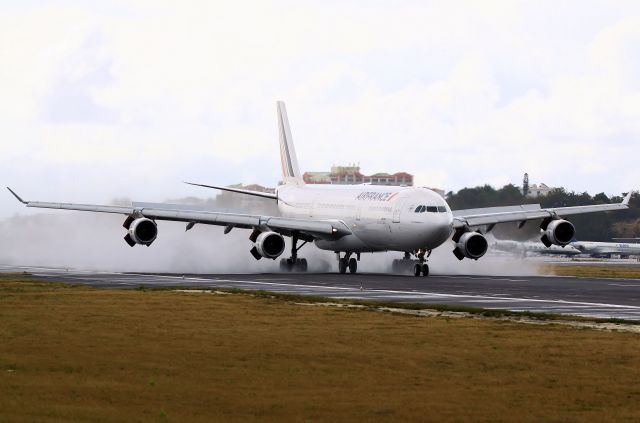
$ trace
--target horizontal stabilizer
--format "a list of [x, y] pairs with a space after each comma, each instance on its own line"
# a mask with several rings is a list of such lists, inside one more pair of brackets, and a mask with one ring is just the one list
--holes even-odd
[[277, 195], [275, 194], [255, 191], [240, 189], [221, 186], [217, 186], [202, 184], [187, 182], [184, 183], [194, 186], [216, 189], [224, 191], [232, 192], [240, 194], [249, 195], [265, 198], [276, 200], [278, 199]]

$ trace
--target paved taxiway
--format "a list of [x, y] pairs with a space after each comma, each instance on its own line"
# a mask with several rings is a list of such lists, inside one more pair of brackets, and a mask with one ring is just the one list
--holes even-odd
[[435, 275], [425, 278], [379, 274], [253, 274], [187, 274], [183, 275], [97, 272], [36, 267], [0, 266], [2, 272], [29, 272], [37, 279], [83, 284], [107, 288], [135, 288], [140, 286], [159, 287], [165, 286], [220, 287], [248, 289], [352, 299], [362, 299], [439, 304], [452, 304], [486, 308], [498, 308], [519, 311], [529, 311], [571, 314], [584, 316], [640, 320], [640, 280], [526, 276], [522, 277]]

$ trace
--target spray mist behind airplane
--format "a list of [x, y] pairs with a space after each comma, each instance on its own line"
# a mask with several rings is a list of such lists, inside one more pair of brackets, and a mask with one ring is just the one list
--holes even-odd
[[278, 101], [277, 110], [281, 161], [284, 184], [278, 187], [274, 194], [257, 192], [214, 185], [194, 184], [199, 186], [235, 192], [239, 195], [252, 195], [276, 202], [282, 216], [272, 216], [217, 212], [194, 208], [187, 210], [169, 204], [114, 206], [26, 201], [10, 190], [19, 201], [29, 207], [121, 214], [125, 216], [124, 226], [126, 230], [125, 241], [131, 246], [141, 245], [150, 246], [158, 235], [158, 221], [173, 221], [184, 222], [188, 230], [199, 224], [223, 226], [225, 234], [236, 228], [250, 230], [251, 254], [255, 259], [278, 259], [285, 251], [285, 236], [292, 239], [290, 257], [281, 259], [280, 266], [283, 271], [307, 271], [307, 260], [298, 256], [299, 248], [312, 242], [317, 248], [336, 252], [339, 273], [356, 273], [361, 253], [396, 251], [405, 253], [405, 260], [394, 260], [393, 268], [396, 273], [410, 268], [415, 276], [427, 276], [430, 270], [426, 262], [432, 251], [451, 239], [453, 243], [453, 253], [459, 260], [468, 259], [478, 260], [487, 253], [488, 243], [485, 235], [499, 223], [518, 222], [521, 227], [531, 220], [541, 220], [541, 241], [546, 247], [568, 245], [575, 235], [575, 228], [565, 217], [578, 214], [627, 209], [631, 192], [618, 204], [609, 204], [541, 209], [528, 205], [464, 210], [452, 212], [446, 201], [434, 191], [425, 188], [364, 185], [342, 186], [306, 186], [302, 178], [284, 103]]

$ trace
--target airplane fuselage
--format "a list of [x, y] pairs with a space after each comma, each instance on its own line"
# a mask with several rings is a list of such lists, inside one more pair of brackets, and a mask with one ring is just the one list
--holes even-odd
[[599, 242], [577, 241], [570, 244], [575, 248], [579, 250], [584, 254], [588, 254], [594, 256], [609, 256], [613, 255], [630, 256], [640, 256], [640, 244], [629, 243]]
[[440, 195], [431, 190], [423, 188], [367, 185], [336, 186], [332, 185], [299, 186], [285, 185], [278, 188], [278, 204], [281, 214], [286, 217], [325, 220], [341, 220], [353, 233], [337, 240], [315, 240], [317, 248], [335, 251], [367, 252], [384, 251], [414, 251], [420, 249], [431, 250], [443, 244], [451, 236], [453, 216], [447, 203]]

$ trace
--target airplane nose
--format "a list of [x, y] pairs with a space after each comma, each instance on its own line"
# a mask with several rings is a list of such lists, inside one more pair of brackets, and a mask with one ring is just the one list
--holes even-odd
[[445, 217], [439, 221], [435, 226], [434, 224], [433, 237], [437, 240], [439, 244], [444, 243], [450, 236], [453, 230], [452, 223], [450, 219]]
[[450, 214], [444, 213], [426, 213], [423, 223], [419, 232], [419, 238], [424, 248], [431, 249], [436, 248], [448, 240], [453, 230], [452, 227], [452, 218]]

